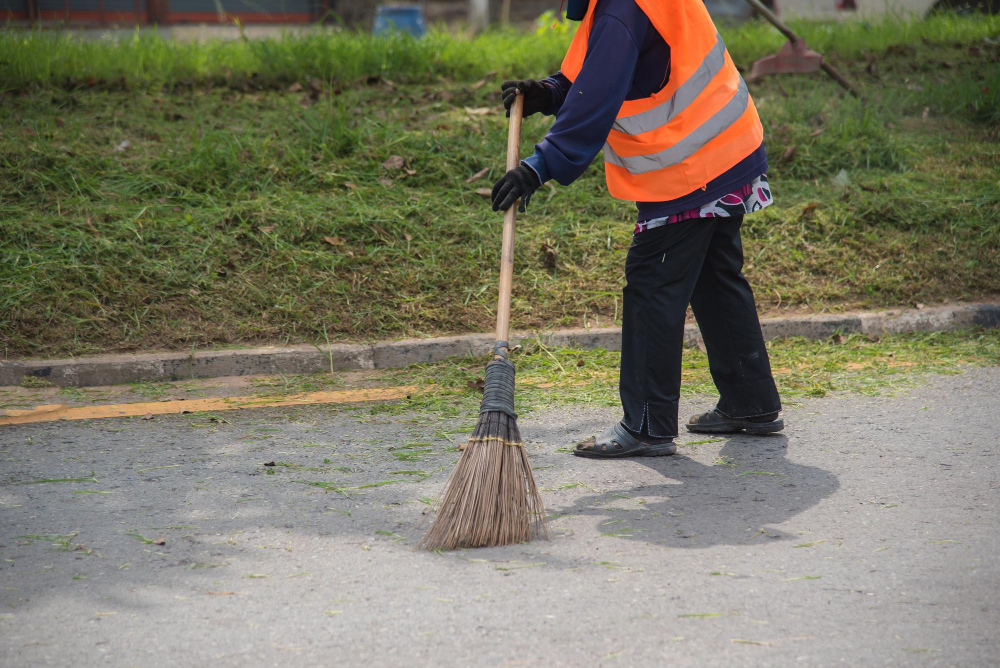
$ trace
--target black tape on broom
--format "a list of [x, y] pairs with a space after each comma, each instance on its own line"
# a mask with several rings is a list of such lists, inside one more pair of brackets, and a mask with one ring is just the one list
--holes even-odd
[[[514, 411], [515, 367], [505, 356], [501, 359], [497, 359], [487, 365], [485, 375], [484, 394], [480, 414], [491, 411], [501, 411], [513, 418], [517, 417]], [[494, 351], [501, 350], [500, 354], [504, 354], [499, 342]], [[505, 344], [502, 348], [507, 348]]]

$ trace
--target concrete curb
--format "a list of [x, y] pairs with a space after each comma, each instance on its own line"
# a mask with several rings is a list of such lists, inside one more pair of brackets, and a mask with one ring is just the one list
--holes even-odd
[[[408, 364], [438, 362], [452, 356], [487, 353], [494, 342], [492, 333], [422, 339], [410, 339], [361, 345], [343, 344], [312, 346], [268, 347], [187, 353], [153, 353], [108, 355], [62, 360], [0, 361], [0, 386], [19, 385], [24, 375], [45, 378], [58, 386], [93, 386], [145, 381], [159, 381], [259, 374], [296, 374], [331, 370], [358, 370], [400, 367]], [[872, 335], [955, 330], [977, 326], [988, 328], [1000, 328], [1000, 304], [965, 304], [921, 309], [763, 319], [761, 325], [765, 339], [796, 337], [820, 339], [839, 333], [857, 333]], [[520, 333], [512, 336], [512, 343], [539, 338], [547, 345], [594, 349], [621, 350], [621, 328], [592, 328], [560, 330], [534, 334]], [[700, 337], [696, 325], [686, 325], [684, 342], [693, 346]]]

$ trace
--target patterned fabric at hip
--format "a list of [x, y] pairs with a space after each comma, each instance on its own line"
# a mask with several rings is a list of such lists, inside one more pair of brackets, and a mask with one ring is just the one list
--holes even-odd
[[733, 192], [715, 201], [690, 210], [637, 223], [634, 232], [636, 234], [665, 225], [698, 218], [728, 217], [742, 215], [756, 211], [769, 206], [773, 201], [771, 191], [765, 174]]

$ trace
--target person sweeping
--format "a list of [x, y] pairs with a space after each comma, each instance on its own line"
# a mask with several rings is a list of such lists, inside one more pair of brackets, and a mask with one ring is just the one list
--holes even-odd
[[740, 229], [744, 215], [772, 204], [762, 127], [755, 106], [702, 0], [569, 0], [566, 17], [581, 23], [558, 72], [543, 80], [506, 81], [500, 88], [508, 112], [516, 96], [523, 96], [523, 114], [556, 115], [556, 120], [534, 153], [499, 179], [491, 190], [493, 211], [506, 210], [520, 200], [523, 213], [533, 193], [550, 179], [567, 186], [579, 177], [603, 147], [608, 190], [612, 197], [637, 202], [638, 216], [625, 264], [620, 385], [623, 418], [598, 435], [575, 446], [574, 455], [596, 458], [672, 455], [676, 449], [683, 335], [687, 305], [691, 304], [707, 350], [711, 374], [721, 397], [713, 410], [691, 418], [685, 426], [691, 432], [767, 434], [783, 430], [780, 399], [772, 375], [751, 288], [742, 273], [743, 257]]

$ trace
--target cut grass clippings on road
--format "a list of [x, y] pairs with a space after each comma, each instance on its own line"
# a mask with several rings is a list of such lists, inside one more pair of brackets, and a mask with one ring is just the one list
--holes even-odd
[[678, 618], [717, 618], [732, 615], [736, 613], [722, 612], [708, 612], [704, 613], [690, 613], [677, 615]]
[[148, 538], [137, 532], [133, 531], [131, 532], [126, 532], [126, 536], [132, 537], [138, 540], [144, 544], [148, 544], [161, 546], [165, 545], [165, 539], [160, 538], [156, 539], [152, 539]]
[[402, 480], [389, 480], [354, 486], [339, 486], [334, 483], [319, 481], [311, 481], [297, 480], [293, 482], [310, 486], [317, 487], [329, 491], [337, 493], [345, 497], [350, 497], [349, 493], [382, 486], [402, 483], [408, 481]]
[[[177, 44], [146, 33], [121, 41], [77, 40], [46, 32], [0, 32], [0, 337], [3, 358], [167, 348], [177, 350], [256, 343], [306, 343], [491, 331], [500, 221], [477, 191], [500, 176], [506, 128], [495, 82], [510, 76], [545, 76], [556, 70], [570, 33], [543, 29], [541, 35], [502, 31], [470, 39], [435, 31], [425, 40], [323, 32], [283, 39]], [[924, 20], [793, 24], [804, 38], [856, 82], [866, 100], [853, 100], [822, 75], [768, 78], [750, 86], [765, 128], [775, 204], [744, 221], [746, 269], [762, 309], [807, 311], [979, 299], [1000, 293], [1000, 192], [995, 185], [1000, 163], [1000, 45], [1000, 17], [940, 17]], [[609, 198], [599, 163], [572, 185], [535, 198], [519, 231], [512, 327], [519, 329], [615, 324], [621, 316], [622, 267], [635, 215], [634, 205]], [[743, 67], [781, 46], [781, 35], [758, 21], [722, 30], [735, 62]], [[522, 155], [543, 137], [551, 118], [526, 118]], [[154, 383], [136, 391], [161, 392]]]
[[[1000, 366], [1000, 329], [897, 335], [874, 340], [862, 335], [836, 336], [828, 340], [784, 339], [766, 343], [778, 387], [787, 405], [799, 398], [846, 392], [871, 396], [890, 395], [925, 382], [928, 374], [961, 372], [977, 366]], [[322, 400], [304, 402], [324, 405], [326, 410], [342, 410], [360, 420], [375, 420], [387, 415], [405, 415], [418, 422], [426, 415], [464, 419], [477, 413], [482, 394], [474, 388], [489, 356], [468, 356], [437, 363], [374, 371], [351, 381], [364, 387], [326, 393], [324, 386], [345, 388], [344, 374], [317, 373], [287, 377], [290, 395], [279, 394], [271, 384], [259, 383], [256, 395], [241, 396], [232, 406], [247, 409], [297, 404], [288, 397], [297, 397], [301, 388], [308, 387]], [[619, 352], [535, 346], [530, 343], [511, 354], [518, 367], [518, 412], [522, 414], [568, 405], [611, 407], [618, 405]], [[414, 463], [430, 461], [453, 453], [452, 429], [435, 432], [435, 441], [413, 441], [387, 447], [386, 454], [401, 466], [395, 475], [421, 478], [427, 471], [411, 468]], [[0, 422], [69, 418], [117, 417], [144, 414], [152, 405], [168, 414], [171, 403], [121, 404], [82, 406], [54, 411], [12, 410], [13, 417], [0, 418]], [[683, 349], [681, 392], [683, 396], [715, 394], [706, 354], [697, 348]], [[337, 466], [327, 457], [322, 467], [308, 467], [285, 461], [263, 464], [269, 475], [281, 471], [354, 472], [350, 466]], [[344, 494], [356, 489], [336, 482], [301, 482]], [[65, 478], [20, 483], [96, 482], [96, 478]], [[739, 464], [730, 457], [717, 457], [712, 464], [734, 468]], [[720, 437], [679, 444], [692, 447], [726, 441]], [[332, 444], [303, 443], [300, 448], [336, 448]], [[739, 475], [776, 476], [773, 472], [752, 470]], [[186, 402], [174, 402], [176, 413], [189, 407]], [[139, 470], [143, 472], [180, 467], [168, 465]], [[39, 397], [34, 400], [45, 404], [47, 398]], [[581, 484], [569, 481], [564, 488]]]
[[95, 472], [92, 471], [90, 477], [53, 479], [43, 479], [23, 482], [24, 485], [31, 484], [56, 483], [65, 483], [98, 482], [95, 476]]
[[702, 440], [692, 441], [681, 443], [677, 443], [677, 445], [682, 446], [689, 446], [706, 444], [725, 441], [729, 439], [723, 438], [713, 438]]
[[512, 562], [508, 565], [503, 566], [499, 565], [495, 566], [494, 570], [499, 571], [509, 571], [537, 567], [546, 565], [547, 562], [540, 562], [522, 563]]
[[50, 549], [61, 551], [71, 551], [71, 541], [78, 535], [78, 531], [73, 533], [64, 535], [54, 534], [27, 534], [13, 537], [16, 539], [21, 539], [29, 541], [29, 543], [37, 541], [50, 543], [56, 547]]
[[811, 548], [823, 543], [828, 539], [822, 539], [814, 542], [799, 544], [792, 547], [794, 548]]
[[[923, 333], [890, 336], [874, 341], [863, 335], [839, 336], [829, 340], [786, 339], [767, 342], [778, 389], [788, 402], [800, 397], [820, 397], [833, 392], [852, 392], [872, 396], [889, 394], [915, 386], [929, 373], [956, 373], [975, 366], [1000, 365], [1000, 330], [971, 330], [959, 332]], [[518, 410], [520, 414], [567, 404], [616, 407], [620, 400], [618, 394], [619, 352], [549, 348], [544, 353], [530, 344], [511, 355], [518, 367]], [[469, 382], [479, 377], [488, 357], [484, 356], [384, 371], [382, 382], [410, 384], [428, 389], [404, 402], [380, 404], [360, 409], [373, 414], [425, 411], [446, 415], [460, 415], [476, 410], [482, 395], [469, 388]], [[696, 348], [683, 349], [682, 395], [715, 394], [706, 354]], [[745, 474], [776, 475], [765, 471], [750, 471]]]

